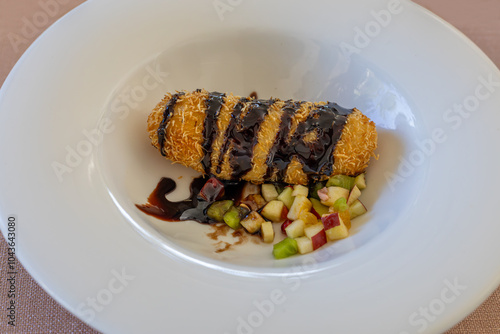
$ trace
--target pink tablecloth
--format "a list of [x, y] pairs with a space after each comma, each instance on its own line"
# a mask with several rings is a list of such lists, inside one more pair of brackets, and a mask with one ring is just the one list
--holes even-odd
[[[14, 329], [6, 323], [7, 291], [7, 263], [0, 263], [1, 280], [0, 285], [0, 332], [19, 333], [97, 333], [68, 312], [50, 297], [30, 276], [24, 269], [20, 268], [17, 275], [17, 325]], [[0, 0], [0, 86], [16, 62], [29, 45], [53, 22], [84, 1], [50, 0]], [[500, 0], [433, 0], [417, 0], [416, 2], [436, 13], [455, 26], [470, 38], [500, 67]], [[474, 312], [448, 332], [448, 334], [467, 333], [500, 333], [500, 287]], [[3, 262], [7, 257], [7, 247], [4, 239], [0, 237], [0, 246]]]

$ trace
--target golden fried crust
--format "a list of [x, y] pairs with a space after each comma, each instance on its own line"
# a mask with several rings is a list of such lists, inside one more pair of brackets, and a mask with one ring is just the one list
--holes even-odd
[[358, 110], [354, 108], [354, 112], [350, 114], [344, 127], [341, 138], [337, 144], [334, 153], [334, 164], [333, 175], [341, 174], [354, 176], [364, 172], [368, 165], [371, 157], [374, 156], [374, 152], [377, 147], [377, 134], [374, 122], [364, 115]]
[[[204, 174], [204, 169], [201, 162], [206, 154], [210, 154], [210, 173], [221, 179], [232, 179], [231, 153], [233, 149], [233, 143], [229, 143], [229, 148], [222, 157], [220, 153], [226, 139], [226, 131], [233, 116], [232, 111], [241, 98], [228, 93], [216, 120], [218, 130], [215, 134], [210, 151], [206, 153], [203, 147], [203, 133], [205, 117], [206, 103], [209, 93], [203, 90], [190, 93], [184, 92], [178, 98], [165, 128], [165, 141], [163, 147], [165, 157], [175, 163], [180, 163]], [[364, 172], [377, 146], [377, 135], [375, 124], [358, 110], [354, 110], [348, 117], [341, 136], [334, 150], [334, 163], [332, 175], [336, 174], [357, 175]], [[294, 156], [288, 165], [283, 180], [277, 180], [278, 170], [272, 170], [268, 176], [267, 157], [276, 139], [283, 113], [284, 102], [280, 100], [274, 101], [261, 125], [257, 137], [257, 143], [254, 147], [251, 158], [252, 168], [241, 178], [255, 183], [261, 183], [267, 181], [282, 181], [292, 184], [307, 184], [309, 180], [308, 176], [303, 170], [300, 160]], [[158, 136], [157, 131], [163, 119], [163, 112], [174, 94], [167, 93], [154, 109], [148, 118], [148, 130], [152, 145], [159, 149]], [[291, 119], [287, 137], [289, 142], [299, 124], [306, 120], [311, 111], [324, 103], [304, 102]], [[316, 129], [312, 129], [303, 137], [307, 141], [314, 141], [316, 137]], [[248, 110], [248, 105], [244, 105], [240, 117], [244, 117]], [[318, 179], [327, 179], [330, 175], [323, 175]]]

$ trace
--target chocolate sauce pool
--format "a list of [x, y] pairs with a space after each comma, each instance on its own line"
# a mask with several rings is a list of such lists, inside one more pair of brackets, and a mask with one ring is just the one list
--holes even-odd
[[[190, 194], [188, 198], [184, 200], [176, 202], [170, 201], [165, 197], [176, 189], [176, 182], [170, 178], [165, 177], [161, 178], [156, 187], [148, 198], [148, 203], [140, 205], [136, 203], [136, 207], [147, 214], [162, 220], [174, 222], [178, 221], [191, 220], [206, 224], [216, 223], [206, 215], [207, 208], [215, 201], [206, 201], [199, 197], [200, 192], [210, 177], [204, 177], [194, 178], [190, 186]], [[228, 181], [222, 183], [224, 187], [224, 195], [216, 200], [233, 200], [237, 205], [241, 199], [241, 194], [244, 182], [236, 182]]]

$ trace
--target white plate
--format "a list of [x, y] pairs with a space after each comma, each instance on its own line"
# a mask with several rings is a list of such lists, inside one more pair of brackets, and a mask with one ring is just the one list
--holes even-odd
[[[23, 56], [6, 81], [0, 95], [0, 141], [2, 149], [0, 210], [4, 235], [9, 214], [18, 216], [18, 256], [31, 275], [61, 304], [95, 328], [108, 333], [263, 333], [290, 332], [393, 333], [440, 332], [449, 328], [478, 306], [500, 283], [499, 245], [494, 192], [500, 185], [498, 174], [500, 159], [491, 150], [500, 140], [500, 115], [495, 112], [500, 102], [500, 72], [477, 47], [447, 24], [409, 1], [227, 1], [90, 1], [77, 8], [45, 32]], [[335, 101], [347, 107], [357, 107], [377, 122], [380, 134], [380, 159], [369, 168], [369, 188], [363, 196], [371, 212], [354, 224], [352, 236], [308, 256], [274, 261], [267, 247], [250, 243], [226, 252], [215, 254], [213, 242], [206, 237], [206, 225], [161, 223], [137, 211], [135, 203], [143, 203], [161, 176], [182, 177], [180, 186], [188, 184], [193, 172], [168, 163], [149, 145], [145, 130], [145, 117], [165, 91], [199, 88], [245, 95], [256, 90], [262, 98], [271, 97]]]

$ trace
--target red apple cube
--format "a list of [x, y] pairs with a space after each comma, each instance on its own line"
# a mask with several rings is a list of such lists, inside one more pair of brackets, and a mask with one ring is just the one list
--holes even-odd
[[340, 226], [342, 221], [339, 215], [339, 213], [335, 212], [336, 213], [326, 214], [321, 217], [321, 220], [323, 224], [325, 230], [328, 230], [337, 226]]
[[313, 250], [315, 250], [327, 243], [327, 238], [326, 236], [324, 227], [322, 223], [318, 223], [316, 224], [307, 226], [304, 230], [305, 235], [312, 240]]
[[349, 233], [348, 229], [340, 217], [339, 213], [334, 213], [322, 216], [322, 220], [324, 228], [325, 228], [325, 232], [327, 239], [331, 241], [341, 239], [347, 237]]
[[361, 193], [361, 192], [357, 186], [354, 186], [350, 192], [349, 196], [347, 200], [347, 205], [351, 205], [360, 197]]
[[287, 219], [282, 223], [281, 228], [281, 230], [284, 235], [286, 235], [286, 227], [287, 227], [294, 221]]

